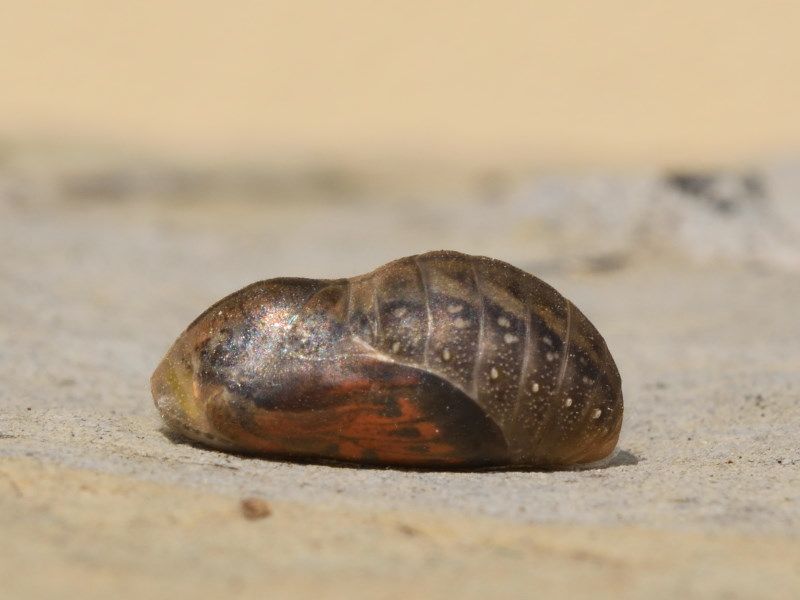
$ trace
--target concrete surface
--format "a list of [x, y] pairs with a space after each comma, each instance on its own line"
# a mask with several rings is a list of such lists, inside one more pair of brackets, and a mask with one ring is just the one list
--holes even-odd
[[[109, 176], [100, 159], [78, 174], [52, 165], [33, 173], [10, 160], [0, 168], [0, 528], [0, 590], [4, 598], [266, 597], [297, 598], [503, 597], [686, 598], [794, 598], [800, 594], [800, 299], [798, 205], [791, 186], [793, 168], [763, 171], [759, 188], [723, 185], [723, 197], [653, 175], [561, 178], [556, 186], [541, 178], [487, 195], [485, 187], [397, 193], [367, 186], [357, 194], [296, 193], [262, 194], [206, 179], [202, 195], [183, 178]], [[228, 455], [185, 443], [164, 431], [150, 398], [148, 377], [176, 335], [212, 301], [252, 281], [280, 275], [348, 277], [400, 256], [442, 247], [493, 255], [539, 274], [582, 308], [604, 335], [623, 375], [626, 415], [619, 451], [605, 468], [559, 472], [427, 472], [288, 463]], [[255, 497], [267, 501], [272, 515], [257, 520], [245, 519], [240, 500]], [[777, 240], [773, 249], [759, 248], [759, 240]]]

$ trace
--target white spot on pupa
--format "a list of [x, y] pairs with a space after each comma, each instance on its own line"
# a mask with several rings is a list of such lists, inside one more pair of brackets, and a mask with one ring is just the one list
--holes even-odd
[[547, 352], [546, 357], [547, 361], [552, 361], [557, 357], [557, 353], [551, 352]]
[[446, 346], [442, 351], [442, 360], [446, 362], [450, 360], [451, 358], [451, 354], [448, 348]]
[[499, 373], [497, 369], [494, 367], [492, 367], [490, 371], [490, 378], [494, 380], [498, 378], [499, 377]]
[[568, 408], [569, 407], [573, 404], [573, 400], [570, 398], [566, 398], [564, 402], [564, 406]]
[[534, 393], [538, 392], [540, 388], [539, 389], [539, 385], [537, 382], [533, 382], [531, 388]]
[[504, 341], [509, 344], [511, 344], [517, 342], [519, 338], [516, 336], [510, 333], [506, 333], [504, 336]]
[[399, 341], [395, 341], [392, 345], [391, 349], [393, 353], [398, 353], [400, 349], [401, 345]]
[[584, 376], [581, 381], [585, 384], [592, 384], [593, 382], [593, 380], [588, 377]]
[[602, 410], [598, 408], [597, 408], [593, 410], [591, 414], [591, 418], [595, 420], [599, 418], [602, 414]]
[[502, 327], [509, 327], [510, 325], [510, 321], [504, 316], [499, 316], [497, 320], [498, 325]]
[[399, 317], [397, 318], [404, 316], [407, 312], [407, 308], [402, 306], [401, 307], [395, 308], [393, 312], [394, 316]]
[[468, 321], [464, 319], [459, 317], [454, 322], [454, 326], [459, 329], [462, 329], [468, 327], [469, 325]]
[[548, 337], [546, 336], [542, 338], [542, 342], [547, 345], [552, 347], [553, 343], [551, 339]]
[[462, 306], [457, 304], [452, 304], [447, 307], [447, 311], [451, 314], [455, 314], [460, 312], [462, 310]]

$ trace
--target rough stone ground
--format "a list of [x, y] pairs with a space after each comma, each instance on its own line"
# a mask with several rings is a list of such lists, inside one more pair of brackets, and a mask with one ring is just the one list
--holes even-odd
[[[151, 171], [94, 159], [69, 168], [39, 160], [36, 170], [14, 155], [0, 166], [0, 527], [0, 594], [5, 598], [273, 597], [294, 598], [508, 597], [681, 598], [797, 598], [800, 592], [800, 235], [797, 168], [684, 180], [648, 175], [537, 178], [522, 184], [451, 187], [416, 193], [329, 176], [309, 187], [303, 174], [277, 185], [274, 180]], [[444, 247], [506, 259], [543, 277], [578, 305], [604, 334], [623, 375], [627, 415], [618, 454], [603, 468], [580, 471], [421, 472], [278, 462], [223, 454], [184, 443], [164, 432], [149, 396], [149, 375], [175, 337], [210, 302], [254, 280], [282, 275], [335, 277], [361, 273], [398, 256]], [[260, 519], [246, 519], [240, 501], [254, 497], [266, 500], [272, 514]]]

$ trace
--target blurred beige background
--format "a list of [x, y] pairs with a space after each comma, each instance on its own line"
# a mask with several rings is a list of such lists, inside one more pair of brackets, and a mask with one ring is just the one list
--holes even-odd
[[727, 164], [793, 154], [800, 146], [800, 3], [761, 0], [581, 1], [431, 1], [425, 2], [192, 0], [124, 3], [105, 0], [5, 2], [0, 28], [0, 137], [7, 139], [58, 139], [95, 141], [191, 156], [220, 157], [249, 153], [359, 161], [387, 158], [417, 158], [496, 166], [555, 166], [663, 164], [675, 166]]

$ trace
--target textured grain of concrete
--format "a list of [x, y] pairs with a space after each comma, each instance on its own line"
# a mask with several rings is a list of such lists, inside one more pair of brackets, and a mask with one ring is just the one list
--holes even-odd
[[[396, 598], [413, 588], [417, 597], [529, 597], [533, 589], [558, 597], [796, 597], [800, 590], [800, 341], [800, 280], [784, 259], [718, 254], [707, 256], [633, 245], [569, 261], [522, 231], [543, 231], [544, 216], [527, 214], [519, 198], [487, 205], [484, 197], [421, 199], [411, 204], [393, 198], [321, 200], [203, 202], [167, 194], [99, 201], [44, 194], [43, 187], [6, 177], [0, 204], [0, 380], [0, 524], [6, 540], [0, 549], [0, 588], [8, 598], [186, 596]], [[606, 468], [563, 472], [498, 471], [478, 473], [371, 469], [279, 462], [223, 454], [184, 443], [164, 432], [149, 394], [148, 376], [179, 332], [213, 300], [254, 280], [281, 275], [347, 277], [399, 256], [446, 246], [510, 260], [541, 275], [580, 307], [604, 335], [622, 372], [627, 411], [619, 452]], [[265, 499], [273, 515], [254, 522], [243, 517], [239, 501], [250, 496]], [[780, 257], [793, 239], [790, 228]], [[509, 222], [521, 227], [510, 237]]]

